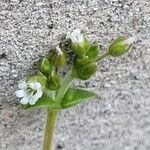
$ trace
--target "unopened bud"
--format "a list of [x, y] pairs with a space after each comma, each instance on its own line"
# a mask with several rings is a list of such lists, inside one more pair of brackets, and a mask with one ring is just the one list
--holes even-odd
[[76, 68], [76, 73], [78, 78], [82, 80], [86, 80], [90, 78], [96, 71], [96, 64], [94, 63], [90, 63], [92, 64], [89, 64], [85, 66], [83, 66], [81, 70], [81, 68]]
[[60, 48], [59, 47], [58, 45], [56, 48], [57, 57], [56, 55], [55, 61], [56, 62], [54, 62], [57, 67], [63, 67], [65, 63], [65, 58], [64, 54]]
[[83, 65], [84, 66], [90, 63], [89, 58], [90, 57], [86, 56], [82, 58], [76, 57], [74, 60], [74, 67], [75, 65], [77, 69], [78, 68], [81, 66], [81, 70]]
[[89, 49], [86, 54], [86, 56], [88, 56], [90, 60], [95, 60], [97, 58], [98, 54], [98, 53], [100, 50], [100, 48], [98, 44], [96, 43], [92, 43], [94, 44], [91, 44]]
[[60, 50], [59, 46], [57, 46], [56, 49], [53, 50], [50, 55], [49, 58], [53, 65], [58, 68], [61, 67], [63, 67], [65, 63], [65, 56], [61, 49]]
[[117, 57], [122, 55], [129, 51], [129, 50], [131, 47], [134, 41], [134, 38], [132, 37], [128, 38], [124, 37], [120, 37], [118, 38], [112, 42], [112, 43], [109, 48], [109, 54], [114, 57]]
[[48, 59], [47, 58], [43, 58], [40, 63], [40, 69], [39, 67], [40, 72], [41, 72], [45, 75], [47, 76], [51, 73], [52, 69], [52, 65]]
[[79, 56], [82, 57], [83, 57], [88, 50], [89, 48], [89, 42], [83, 35], [80, 30], [81, 29], [75, 29], [72, 33], [68, 33], [66, 37], [68, 40], [68, 38], [71, 39], [71, 47], [74, 53]]
[[53, 73], [49, 76], [47, 84], [48, 89], [52, 90], [56, 90], [60, 88], [61, 84], [61, 80], [58, 74], [54, 73]]

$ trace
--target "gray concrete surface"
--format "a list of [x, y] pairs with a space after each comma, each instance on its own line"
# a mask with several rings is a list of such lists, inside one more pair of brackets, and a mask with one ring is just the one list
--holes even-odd
[[[97, 73], [93, 76], [91, 80], [84, 82], [75, 81], [75, 85], [92, 90], [101, 95], [102, 100], [92, 101], [88, 102], [76, 107], [61, 112], [59, 116], [54, 139], [54, 144], [57, 150], [146, 150], [150, 150], [150, 0], [56, 0], [1, 0], [0, 3], [0, 150], [40, 150], [43, 138], [43, 132], [46, 112], [44, 110], [22, 111], [14, 94], [18, 81], [28, 74], [33, 73], [32, 69], [33, 65], [40, 57], [48, 52], [50, 47], [58, 43], [61, 36], [78, 26], [92, 41], [98, 41], [102, 46], [103, 52], [110, 40], [121, 34], [126, 35], [133, 35], [138, 38], [131, 52], [122, 58], [116, 59], [110, 58], [104, 61], [99, 65]], [[107, 111], [107, 105], [112, 106]]]

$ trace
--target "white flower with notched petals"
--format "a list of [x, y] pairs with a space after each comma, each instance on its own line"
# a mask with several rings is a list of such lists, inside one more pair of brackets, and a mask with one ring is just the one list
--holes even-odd
[[15, 91], [15, 93], [18, 98], [22, 98], [20, 102], [21, 104], [25, 105], [29, 103], [30, 105], [34, 105], [42, 95], [41, 84], [38, 82], [33, 82], [27, 83], [24, 81], [18, 84], [18, 86], [19, 90]]
[[72, 43], [81, 44], [84, 42], [84, 38], [83, 34], [82, 34], [80, 29], [76, 29], [74, 30], [70, 33], [67, 34], [66, 38], [69, 39], [67, 38], [71, 39]]

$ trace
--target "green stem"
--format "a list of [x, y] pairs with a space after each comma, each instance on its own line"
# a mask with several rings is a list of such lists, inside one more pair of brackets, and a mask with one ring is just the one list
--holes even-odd
[[47, 122], [45, 132], [44, 141], [43, 146], [43, 150], [52, 150], [52, 145], [53, 133], [54, 129], [57, 116], [58, 111], [57, 113], [57, 111], [53, 111], [49, 109], [48, 108], [47, 117]]
[[[57, 116], [58, 111], [53, 111], [49, 109], [48, 110], [47, 118], [47, 122], [46, 126], [44, 139], [43, 150], [52, 150], [52, 143], [53, 133], [55, 125], [55, 123]], [[62, 85], [63, 85], [58, 91], [58, 95], [56, 97], [56, 101], [61, 102], [61, 101], [64, 96], [66, 92], [69, 87], [69, 86], [75, 77], [74, 76], [72, 73], [72, 69], [66, 76]]]
[[75, 78], [72, 72], [72, 69], [66, 76], [62, 84], [62, 88], [61, 86], [60, 89], [58, 91], [58, 95], [56, 97], [56, 101], [59, 100], [57, 101], [61, 101], [69, 87], [74, 78]]
[[109, 56], [109, 51], [107, 52], [101, 56], [96, 59], [96, 63], [97, 62], [103, 59], [108, 56]]

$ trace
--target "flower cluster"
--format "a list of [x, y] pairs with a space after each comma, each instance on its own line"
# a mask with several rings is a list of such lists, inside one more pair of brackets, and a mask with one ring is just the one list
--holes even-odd
[[[49, 107], [56, 108], [58, 105], [60, 109], [60, 107], [67, 106], [66, 103], [62, 102], [62, 99], [65, 95], [69, 87], [70, 82], [75, 78], [83, 80], [89, 79], [96, 71], [97, 66], [99, 61], [108, 56], [117, 57], [122, 55], [128, 51], [131, 47], [134, 41], [133, 37], [129, 38], [123, 36], [116, 39], [111, 43], [107, 51], [103, 55], [99, 55], [100, 48], [97, 42], [92, 43], [87, 39], [79, 29], [76, 29], [66, 35], [66, 41], [68, 38], [70, 42], [68, 46], [74, 54], [74, 60], [69, 64], [72, 64], [72, 68], [70, 68], [71, 72], [71, 77], [67, 76], [67, 80], [61, 77], [62, 73], [62, 68], [65, 68], [66, 64], [66, 60], [67, 60], [69, 56], [65, 50], [66, 49], [59, 46], [59, 45], [52, 49], [51, 48], [50, 54], [41, 59], [39, 65], [39, 69], [37, 77], [33, 76], [28, 78], [24, 81], [18, 84], [19, 89], [15, 92], [17, 97], [21, 98], [20, 103], [23, 105], [35, 105], [42, 107]], [[48, 94], [48, 102], [46, 98]], [[53, 100], [53, 103], [49, 102]], [[69, 106], [73, 104], [77, 104], [71, 103]], [[55, 103], [54, 101], [59, 101]]]

